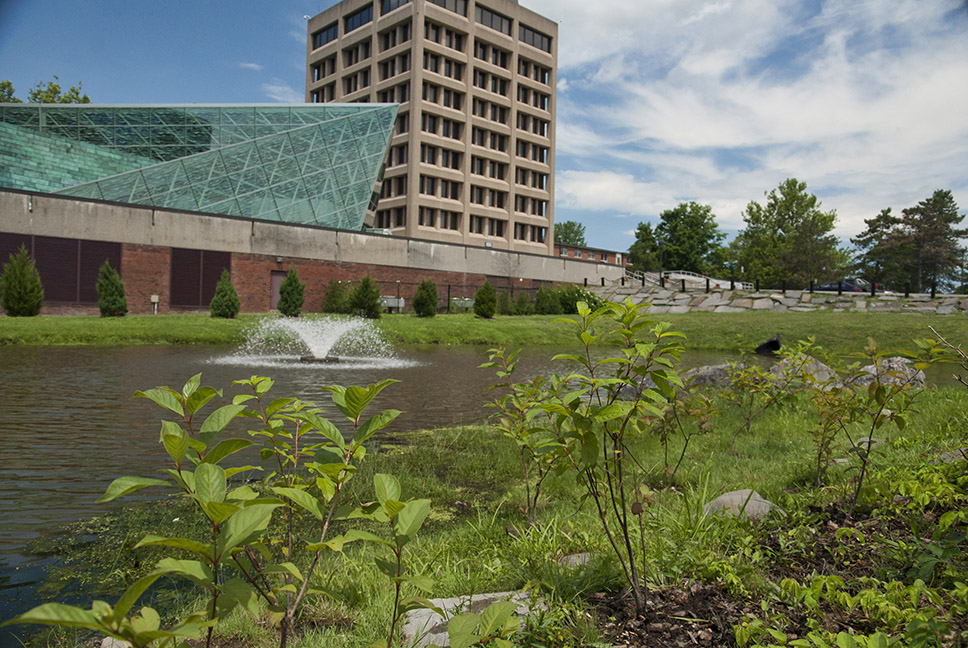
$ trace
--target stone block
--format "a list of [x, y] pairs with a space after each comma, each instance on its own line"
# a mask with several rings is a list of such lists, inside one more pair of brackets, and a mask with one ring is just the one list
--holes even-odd
[[746, 312], [747, 309], [742, 308], [738, 308], [731, 306], [722, 305], [715, 307], [714, 312], [719, 313], [731, 313]]
[[752, 302], [752, 310], [768, 310], [772, 309], [773, 305], [773, 301], [768, 298], [760, 298], [762, 299], [757, 299]]
[[753, 300], [750, 298], [742, 298], [733, 300], [730, 305], [735, 308], [744, 309], [748, 309], [752, 308], [753, 304]]

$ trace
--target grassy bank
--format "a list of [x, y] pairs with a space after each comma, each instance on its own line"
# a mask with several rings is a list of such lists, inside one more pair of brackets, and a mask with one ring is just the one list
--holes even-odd
[[[676, 617], [694, 620], [694, 633], [709, 625], [707, 610], [688, 607], [688, 615], [659, 609], [663, 591], [718, 591], [718, 605], [749, 610], [750, 632], [767, 626], [795, 637], [812, 613], [831, 628], [843, 620], [856, 630], [893, 627], [892, 637], [902, 638], [914, 613], [902, 594], [878, 611], [880, 593], [864, 608], [840, 609], [837, 602], [824, 602], [813, 612], [803, 612], [780, 593], [784, 577], [809, 585], [815, 568], [855, 586], [862, 575], [904, 592], [919, 578], [942, 597], [940, 604], [914, 598], [943, 617], [966, 621], [949, 589], [965, 576], [964, 535], [939, 532], [934, 549], [922, 544], [937, 528], [939, 515], [964, 503], [963, 467], [953, 471], [927, 462], [964, 442], [959, 429], [967, 399], [962, 388], [919, 395], [916, 415], [904, 430], [885, 425], [859, 523], [845, 518], [840, 504], [853, 485], [851, 471], [833, 467], [826, 488], [812, 489], [814, 411], [806, 398], [769, 410], [730, 452], [731, 435], [743, 423], [733, 410], [716, 414], [707, 433], [695, 436], [675, 477], [662, 477], [663, 450], [656, 436], [638, 439], [636, 448], [651, 470], [652, 503], [642, 519], [647, 531], [646, 558], [659, 626]], [[601, 602], [621, 589], [622, 579], [589, 502], [583, 503], [573, 475], [552, 476], [544, 487], [536, 526], [529, 526], [521, 512], [525, 497], [520, 462], [513, 442], [483, 427], [463, 427], [383, 437], [350, 484], [349, 501], [372, 501], [372, 475], [387, 472], [401, 479], [403, 496], [431, 498], [432, 515], [407, 554], [414, 571], [432, 577], [434, 597], [529, 588], [551, 602], [548, 612], [531, 619], [517, 646], [599, 646], [625, 642], [605, 635], [611, 613]], [[75, 525], [69, 540], [56, 539], [61, 566], [52, 571], [50, 594], [79, 581], [108, 599], [151, 567], [163, 553], [158, 548], [131, 549], [145, 533], [186, 534], [186, 527], [200, 523], [195, 512], [174, 498]], [[328, 554], [318, 584], [327, 594], [306, 610], [295, 648], [358, 648], [385, 638], [393, 588], [372, 560], [378, 549], [354, 547], [344, 555]], [[722, 491], [752, 487], [787, 512], [759, 523], [702, 516], [702, 505]], [[239, 613], [220, 629], [220, 644], [271, 648], [276, 640], [265, 619]], [[191, 586], [173, 583], [153, 601], [171, 615], [197, 604]], [[34, 637], [33, 646], [73, 646], [83, 638], [59, 630]], [[584, 567], [563, 567], [560, 557], [586, 551], [592, 558]], [[735, 646], [733, 627], [718, 628], [713, 645]], [[673, 457], [683, 448], [676, 438], [670, 449]], [[935, 559], [935, 550], [945, 552], [946, 560]], [[895, 499], [900, 487], [908, 498]], [[849, 452], [841, 442], [838, 457]], [[770, 635], [754, 635], [769, 644]], [[896, 645], [936, 645], [902, 642]]]
[[[748, 344], [754, 344], [780, 333], [787, 342], [815, 336], [819, 345], [836, 352], [856, 351], [865, 348], [868, 337], [874, 337], [882, 348], [910, 348], [912, 339], [931, 335], [928, 326], [934, 325], [941, 334], [953, 341], [968, 341], [968, 317], [961, 315], [937, 316], [895, 313], [697, 313], [657, 315], [658, 320], [671, 322], [673, 329], [687, 334], [687, 348], [715, 350], [735, 350], [741, 337]], [[123, 318], [69, 317], [0, 318], [0, 344], [59, 345], [135, 345], [238, 344], [245, 339], [247, 329], [270, 315], [244, 315], [235, 320], [223, 320], [199, 315], [128, 316]], [[424, 319], [409, 315], [385, 315], [377, 324], [391, 342], [402, 344], [478, 345], [518, 347], [535, 346], [570, 346], [576, 341], [572, 327], [554, 323], [555, 316], [500, 317], [487, 322], [466, 313]]]

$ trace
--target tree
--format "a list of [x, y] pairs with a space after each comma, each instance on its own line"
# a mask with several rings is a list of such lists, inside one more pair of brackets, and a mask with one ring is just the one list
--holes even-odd
[[493, 286], [486, 281], [476, 292], [475, 295], [474, 311], [476, 316], [486, 319], [493, 319], [496, 309], [496, 292]]
[[418, 317], [433, 317], [437, 314], [438, 298], [438, 293], [437, 288], [433, 281], [429, 280], [423, 280], [418, 286], [413, 299], [413, 304], [414, 310]]
[[10, 80], [4, 80], [0, 82], [0, 103], [22, 103], [22, 101], [15, 96], [15, 90]]
[[719, 230], [711, 206], [690, 202], [680, 204], [673, 209], [662, 212], [659, 223], [655, 230], [655, 239], [661, 246], [662, 265], [664, 269], [680, 270], [705, 274], [721, 269], [725, 262], [725, 254], [722, 244], [725, 234]]
[[911, 260], [913, 285], [917, 286], [918, 292], [924, 292], [934, 284], [947, 288], [958, 279], [957, 273], [965, 250], [958, 245], [958, 240], [968, 235], [968, 229], [955, 229], [966, 217], [958, 214], [958, 207], [950, 191], [938, 189], [930, 198], [920, 201], [917, 206], [905, 209], [902, 213], [899, 238], [910, 245], [914, 256]]
[[534, 307], [536, 313], [545, 315], [550, 314], [559, 314], [563, 313], [560, 297], [560, 292], [554, 288], [549, 286], [545, 286], [538, 289], [536, 296]]
[[382, 305], [380, 301], [380, 290], [367, 274], [349, 295], [349, 301], [350, 311], [357, 316], [369, 319], [379, 319], [382, 311]]
[[556, 244], [575, 246], [587, 246], [585, 237], [586, 229], [584, 224], [569, 220], [554, 224], [554, 239]]
[[[47, 82], [41, 81], [33, 88], [28, 91], [28, 101], [32, 103], [48, 103], [77, 104], [90, 103], [91, 101], [88, 95], [82, 92], [83, 83], [79, 83], [75, 86], [71, 86], [65, 93], [58, 82], [58, 78], [55, 74], [52, 80]], [[10, 80], [0, 81], [0, 103], [23, 103], [20, 99], [15, 96], [15, 90]]]
[[648, 272], [659, 270], [660, 266], [659, 244], [651, 224], [647, 223], [640, 223], [635, 233], [636, 241], [629, 247], [628, 256], [631, 269], [635, 271]]
[[806, 192], [806, 184], [790, 178], [768, 193], [766, 205], [750, 202], [743, 214], [745, 226], [730, 245], [735, 265], [739, 266], [741, 277], [747, 281], [758, 281], [765, 287], [779, 287], [785, 283], [794, 286], [806, 286], [811, 279], [827, 279], [842, 273], [848, 258], [846, 253], [838, 248], [838, 239], [831, 234], [837, 219], [836, 211], [822, 212], [817, 197]]
[[348, 314], [350, 310], [345, 284], [340, 281], [333, 280], [328, 283], [324, 297], [321, 310], [326, 313], [341, 314]]
[[224, 269], [217, 284], [214, 296], [210, 304], [210, 313], [211, 317], [227, 318], [231, 319], [236, 317], [240, 309], [240, 301], [231, 279], [228, 269]]
[[124, 286], [118, 273], [106, 259], [100, 268], [95, 288], [97, 293], [99, 310], [102, 317], [117, 317], [125, 315], [128, 311]]
[[43, 303], [44, 291], [40, 276], [33, 261], [23, 244], [16, 254], [10, 254], [8, 263], [4, 264], [0, 279], [0, 305], [8, 316], [34, 316], [39, 313]]
[[902, 288], [909, 279], [907, 268], [907, 260], [910, 256], [910, 246], [897, 237], [901, 219], [893, 215], [891, 208], [887, 208], [871, 219], [865, 219], [866, 230], [850, 240], [855, 247], [854, 263], [853, 267], [855, 272], [870, 282], [882, 287]]
[[304, 300], [304, 292], [305, 284], [299, 281], [297, 272], [295, 268], [291, 268], [280, 286], [280, 299], [277, 306], [278, 310], [284, 315], [288, 317], [297, 317], [300, 315]]

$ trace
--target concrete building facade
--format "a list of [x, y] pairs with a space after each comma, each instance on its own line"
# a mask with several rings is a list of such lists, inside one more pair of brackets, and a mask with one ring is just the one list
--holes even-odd
[[312, 103], [345, 102], [398, 103], [399, 110], [391, 141], [378, 205], [371, 224], [399, 236], [545, 255], [553, 255], [557, 24], [509, 0], [345, 0], [308, 20], [306, 100]]

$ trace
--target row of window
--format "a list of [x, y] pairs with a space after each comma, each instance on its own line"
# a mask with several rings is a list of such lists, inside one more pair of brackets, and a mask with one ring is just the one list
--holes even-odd
[[382, 0], [381, 5], [381, 15], [384, 15], [404, 5], [409, 4], [412, 0]]
[[547, 190], [548, 186], [548, 174], [521, 167], [517, 167], [516, 172], [515, 183], [521, 186], [528, 186], [542, 190]]
[[378, 34], [378, 40], [381, 52], [385, 51], [395, 46], [409, 41], [411, 36], [411, 26], [410, 22], [405, 22], [383, 31]]
[[382, 198], [391, 198], [407, 195], [407, 174], [390, 178], [386, 178], [383, 183], [380, 196]]
[[[580, 259], [586, 256], [590, 260], [595, 260], [596, 252], [592, 250], [584, 251], [580, 249], [573, 249], [573, 258]], [[607, 262], [609, 258], [608, 252], [598, 252], [598, 260], [602, 262]], [[559, 257], [567, 257], [569, 249], [562, 246], [559, 250]], [[621, 264], [621, 254], [616, 254], [615, 264]]]
[[449, 108], [460, 111], [463, 105], [464, 93], [439, 86], [435, 84], [424, 82], [422, 96], [423, 100]]
[[506, 221], [499, 219], [487, 217], [471, 215], [469, 223], [469, 232], [479, 234], [484, 234], [495, 237], [504, 237], [504, 230]]
[[491, 131], [490, 130], [475, 126], [472, 129], [471, 143], [479, 146], [502, 152], [507, 152], [507, 149], [509, 136]]
[[481, 99], [473, 99], [472, 114], [485, 119], [507, 125], [510, 111], [508, 107]]
[[550, 77], [551, 69], [529, 60], [523, 57], [519, 57], [518, 64], [518, 72], [521, 76], [532, 79], [544, 85], [550, 85]]
[[439, 6], [466, 17], [467, 13], [467, 0], [427, 0], [431, 3]]
[[470, 190], [470, 203], [501, 209], [505, 209], [508, 192], [475, 185], [471, 185]]
[[521, 223], [516, 223], [514, 229], [514, 239], [539, 243], [544, 243], [547, 235], [547, 227], [538, 226]]
[[335, 82], [334, 82], [314, 90], [310, 93], [311, 103], [322, 103], [335, 101]]
[[549, 148], [544, 146], [526, 141], [518, 138], [516, 145], [516, 155], [521, 158], [529, 158], [534, 161], [546, 164], [548, 163]]
[[420, 175], [418, 182], [418, 191], [420, 194], [454, 200], [460, 200], [463, 186], [462, 182], [428, 176]]
[[551, 38], [543, 33], [521, 24], [519, 27], [519, 40], [538, 49], [551, 53]]
[[462, 80], [464, 67], [464, 64], [443, 56], [425, 50], [424, 54], [423, 69], [448, 77], [458, 81]]
[[425, 23], [425, 31], [424, 35], [426, 39], [438, 44], [442, 44], [448, 48], [456, 50], [460, 52], [464, 52], [465, 35], [428, 20]]
[[349, 67], [370, 58], [371, 54], [371, 44], [368, 38], [342, 50], [344, 67]]
[[471, 173], [474, 174], [500, 180], [504, 180], [507, 174], [508, 164], [476, 156], [472, 156], [471, 161]]
[[330, 42], [335, 41], [338, 37], [338, 23], [335, 22], [330, 25], [312, 34], [313, 48], [317, 49]]
[[453, 120], [426, 113], [422, 113], [421, 118], [421, 130], [425, 132], [457, 140], [461, 139], [463, 124]]
[[489, 44], [479, 39], [475, 39], [474, 56], [478, 59], [506, 69], [510, 69], [510, 63], [511, 53], [498, 47]]
[[383, 81], [397, 75], [410, 71], [410, 52], [404, 52], [397, 56], [384, 60], [379, 63], [380, 80]]
[[534, 107], [544, 111], [548, 111], [550, 104], [550, 94], [540, 92], [519, 84], [517, 87], [517, 98], [519, 102], [532, 105]]
[[377, 102], [382, 103], [407, 103], [410, 99], [410, 82], [404, 82], [385, 89], [377, 93]]
[[446, 210], [439, 210], [432, 208], [422, 206], [418, 208], [418, 224], [424, 227], [458, 231], [460, 228], [460, 213]]
[[461, 152], [427, 144], [421, 144], [420, 157], [420, 161], [427, 164], [457, 170], [461, 169], [462, 156]]
[[496, 74], [492, 74], [479, 69], [475, 71], [473, 80], [474, 86], [487, 91], [507, 97], [508, 96], [509, 80], [506, 79]]
[[517, 122], [518, 129], [525, 131], [529, 131], [537, 135], [544, 137], [548, 137], [550, 125], [550, 121], [541, 119], [519, 111]]
[[349, 33], [362, 26], [373, 21], [373, 5], [368, 5], [344, 17], [344, 33]]
[[311, 77], [313, 82], [319, 81], [335, 73], [336, 69], [336, 55], [334, 54], [311, 66]]
[[388, 155], [388, 159], [387, 166], [397, 166], [407, 164], [409, 155], [408, 147], [407, 143], [391, 146]]
[[383, 228], [404, 227], [406, 224], [406, 207], [397, 207], [393, 208], [377, 211], [375, 219], [375, 224], [377, 228]]
[[485, 26], [510, 36], [511, 30], [512, 20], [509, 18], [479, 5], [476, 5], [475, 17], [477, 22]]
[[518, 195], [515, 199], [515, 211], [526, 214], [542, 217], [546, 217], [548, 201], [536, 198], [532, 198], [525, 196]]
[[371, 82], [369, 68], [365, 68], [353, 74], [343, 78], [343, 94], [346, 95], [368, 87], [369, 87]]

